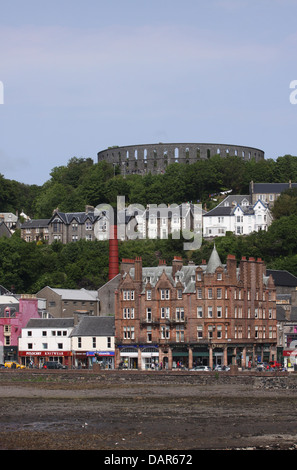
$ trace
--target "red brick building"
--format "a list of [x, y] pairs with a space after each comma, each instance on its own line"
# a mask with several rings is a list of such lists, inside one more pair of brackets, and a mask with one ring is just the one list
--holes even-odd
[[228, 255], [226, 265], [222, 264], [215, 247], [208, 262], [198, 266], [192, 265], [184, 266], [181, 258], [175, 257], [170, 267], [161, 261], [159, 267], [143, 268], [141, 257], [134, 260], [123, 260], [121, 268], [121, 280], [115, 295], [115, 326], [116, 368], [120, 365], [130, 368], [143, 369], [158, 365], [169, 369], [182, 366], [191, 368], [195, 365], [206, 365], [211, 366], [236, 364], [243, 367], [254, 365], [257, 361], [276, 360], [276, 291], [272, 277], [266, 275], [266, 267], [261, 259], [243, 258], [238, 265], [234, 255]]

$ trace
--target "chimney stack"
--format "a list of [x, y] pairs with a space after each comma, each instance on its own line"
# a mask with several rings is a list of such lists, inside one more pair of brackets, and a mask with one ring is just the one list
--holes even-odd
[[135, 267], [135, 273], [134, 280], [137, 282], [142, 282], [142, 258], [140, 257], [136, 257], [134, 265]]
[[235, 255], [233, 255], [229, 254], [227, 257], [227, 270], [230, 282], [233, 284], [236, 284], [237, 282], [237, 277], [236, 273], [237, 267], [237, 263]]
[[172, 262], [172, 276], [174, 277], [176, 272], [180, 270], [183, 266], [183, 262], [182, 257], [176, 256], [174, 256], [174, 258]]

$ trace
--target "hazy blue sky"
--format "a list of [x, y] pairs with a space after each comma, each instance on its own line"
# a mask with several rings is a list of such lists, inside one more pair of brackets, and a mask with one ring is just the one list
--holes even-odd
[[297, 79], [297, 0], [50, 0], [0, 0], [0, 79], [4, 87], [4, 104], [0, 104], [0, 172], [7, 178], [31, 184], [42, 184], [49, 179], [52, 168], [66, 164], [72, 156], [96, 158], [97, 152], [110, 146], [164, 142], [208, 142], [253, 146], [264, 150], [266, 158], [276, 158], [287, 153], [297, 156], [297, 106], [290, 103], [290, 82]]

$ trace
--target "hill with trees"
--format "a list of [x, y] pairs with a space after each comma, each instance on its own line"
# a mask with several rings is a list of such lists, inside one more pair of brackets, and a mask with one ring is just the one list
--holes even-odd
[[[115, 205], [118, 195], [125, 196], [126, 203], [153, 204], [169, 204], [190, 201], [194, 203], [201, 202], [209, 208], [216, 204], [210, 196], [226, 190], [232, 190], [234, 194], [249, 194], [249, 182], [297, 182], [297, 157], [286, 155], [275, 160], [253, 161], [244, 161], [237, 157], [222, 158], [218, 156], [189, 165], [171, 164], [163, 175], [120, 175], [118, 169], [104, 162], [94, 164], [92, 159], [72, 158], [66, 166], [57, 167], [52, 170], [49, 180], [42, 186], [31, 186], [6, 179], [0, 174], [0, 210], [14, 212], [23, 210], [33, 218], [49, 218], [56, 207], [65, 212], [84, 211], [86, 205], [97, 205], [103, 203]], [[51, 245], [35, 242], [28, 243], [20, 239], [18, 230], [10, 239], [0, 238], [0, 284], [19, 293], [35, 293], [47, 284], [52, 287], [97, 289], [108, 280], [108, 242], [95, 241], [91, 242], [82, 240], [64, 245], [58, 242]], [[297, 276], [297, 190], [288, 190], [280, 196], [274, 207], [273, 214], [275, 219], [267, 232], [259, 232], [244, 236], [229, 234], [214, 241], [223, 263], [229, 253], [235, 254], [238, 260], [243, 256], [261, 257], [271, 269], [286, 269]], [[209, 259], [214, 242], [203, 240], [200, 250], [184, 252], [183, 247], [184, 239], [176, 240], [169, 237], [168, 240], [131, 240], [119, 243], [119, 258], [127, 258], [142, 257], [144, 266], [155, 266], [164, 258], [169, 265], [175, 255], [182, 256], [185, 262], [192, 261], [200, 265], [202, 259]]]

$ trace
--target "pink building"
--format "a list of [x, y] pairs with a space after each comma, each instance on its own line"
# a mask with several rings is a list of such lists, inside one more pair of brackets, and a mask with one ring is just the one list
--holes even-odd
[[22, 295], [19, 299], [18, 298], [7, 295], [0, 297], [1, 301], [0, 312], [0, 363], [4, 363], [6, 361], [18, 361], [18, 339], [21, 335], [22, 328], [26, 326], [28, 322], [31, 318], [40, 318], [38, 311], [38, 300], [35, 296], [29, 295]]

